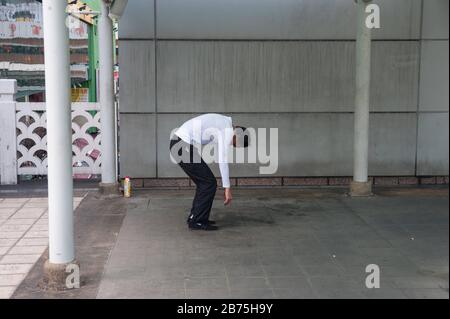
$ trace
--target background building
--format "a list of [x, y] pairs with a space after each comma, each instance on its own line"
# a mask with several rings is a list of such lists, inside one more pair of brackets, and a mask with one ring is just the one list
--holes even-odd
[[[2, 0], [0, 7], [0, 78], [18, 79], [18, 89], [17, 100], [44, 101], [44, 51], [42, 6], [41, 1], [29, 0]], [[95, 20], [90, 17], [74, 17], [70, 26], [70, 48], [71, 52], [70, 59], [71, 65], [72, 91], [74, 101], [96, 101], [96, 74], [98, 67], [98, 51]], [[80, 1], [72, 1], [73, 4], [68, 7], [68, 11], [76, 11], [85, 4]], [[83, 11], [91, 10], [90, 7], [84, 6]], [[94, 6], [97, 0], [91, 1]]]
[[[150, 1], [134, 0], [129, 2], [122, 18], [119, 33], [121, 55], [120, 133], [121, 175], [136, 177], [183, 177], [182, 171], [172, 167], [167, 153], [169, 132], [191, 116], [206, 112], [218, 112], [232, 115], [234, 122], [248, 127], [279, 127], [279, 168], [277, 176], [351, 176], [355, 71], [356, 6], [352, 0], [247, 0], [243, 1], [179, 0]], [[370, 174], [374, 176], [405, 176], [448, 175], [449, 110], [449, 2], [445, 0], [374, 1], [381, 8], [381, 29], [373, 31], [370, 155]], [[237, 165], [231, 169], [232, 176], [258, 176], [258, 166]]]
[[[15, 97], [18, 102], [45, 102], [45, 94], [43, 14], [42, 1], [26, 0], [2, 0], [0, 4], [0, 79], [16, 79], [18, 92]], [[72, 0], [67, 2], [66, 11], [67, 15], [65, 27], [69, 28], [71, 92], [71, 102], [95, 102], [99, 101], [98, 90], [99, 56], [98, 31], [97, 24], [101, 0]], [[45, 124], [36, 126], [34, 131], [27, 135], [23, 127], [17, 131], [18, 140], [16, 146], [20, 149], [17, 153], [18, 162], [22, 161], [21, 167], [37, 168], [38, 163], [44, 163], [47, 157], [46, 142], [46, 130]], [[44, 113], [45, 105], [42, 109], [18, 118], [17, 121], [29, 127]], [[88, 143], [87, 139], [76, 138], [73, 142], [75, 148], [83, 149]], [[98, 146], [93, 148], [86, 148], [85, 152], [94, 159], [99, 158]], [[94, 125], [87, 129], [88, 138], [96, 138], [99, 129]], [[19, 174], [21, 179], [42, 178], [34, 173], [25, 174], [22, 170]], [[79, 116], [72, 120], [81, 128], [86, 122], [86, 118]], [[97, 174], [82, 174], [76, 173], [73, 178], [96, 178]], [[28, 161], [23, 162], [28, 152], [34, 152], [32, 158]], [[76, 161], [75, 166], [89, 166], [85, 163]], [[46, 174], [46, 163], [43, 170], [36, 170], [42, 174]], [[93, 117], [97, 110], [89, 110]], [[61, 78], [63, 73], [61, 69]]]

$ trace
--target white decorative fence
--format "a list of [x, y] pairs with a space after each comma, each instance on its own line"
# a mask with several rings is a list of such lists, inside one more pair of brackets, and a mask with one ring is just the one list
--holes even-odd
[[[46, 110], [45, 103], [23, 103], [15, 102], [14, 96], [17, 91], [16, 81], [6, 80], [0, 80], [0, 174], [1, 184], [16, 184], [18, 175], [47, 175], [47, 143], [46, 120]], [[101, 160], [100, 149], [101, 145], [100, 122], [100, 105], [96, 103], [72, 103], [72, 136], [73, 170], [74, 176], [86, 178], [94, 174], [101, 174]]]
[[[16, 103], [17, 152], [17, 163], [18, 175], [47, 175], [47, 149], [46, 120], [45, 103]], [[100, 165], [101, 161], [100, 154], [100, 108], [98, 103], [72, 103], [72, 138], [73, 166], [74, 174], [100, 174]]]

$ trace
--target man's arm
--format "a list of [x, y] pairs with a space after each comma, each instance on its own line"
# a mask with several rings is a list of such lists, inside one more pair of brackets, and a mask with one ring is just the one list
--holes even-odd
[[228, 163], [224, 163], [220, 162], [219, 165], [220, 172], [222, 180], [222, 184], [223, 188], [230, 188], [229, 171]]
[[232, 198], [230, 186], [229, 175], [229, 170], [228, 163], [219, 163], [219, 166], [222, 179], [222, 185], [224, 189], [224, 205], [227, 205], [231, 202]]
[[224, 205], [228, 205], [231, 202], [232, 198], [230, 187], [229, 173], [228, 156], [228, 149], [231, 143], [233, 135], [232, 131], [230, 132], [226, 131], [222, 133], [219, 137], [218, 143], [219, 153], [219, 166], [220, 172], [222, 179], [222, 185], [224, 189]]

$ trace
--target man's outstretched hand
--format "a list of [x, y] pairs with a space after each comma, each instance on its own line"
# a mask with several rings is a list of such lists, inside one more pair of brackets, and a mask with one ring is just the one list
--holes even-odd
[[232, 199], [231, 189], [229, 188], [225, 188], [224, 191], [224, 205], [227, 205], [231, 203]]

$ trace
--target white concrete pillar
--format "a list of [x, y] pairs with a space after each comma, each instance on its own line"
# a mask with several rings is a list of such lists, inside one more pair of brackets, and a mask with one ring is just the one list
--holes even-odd
[[357, 27], [356, 50], [356, 87], [355, 102], [354, 125], [354, 158], [353, 181], [351, 185], [351, 194], [355, 196], [366, 196], [371, 194], [371, 184], [368, 179], [368, 164], [369, 142], [369, 116], [370, 94], [371, 60], [371, 30], [366, 24], [367, 13], [366, 9], [372, 0], [356, 0], [357, 6]]
[[74, 260], [73, 197], [72, 162], [71, 98], [70, 91], [69, 34], [65, 23], [67, 2], [59, 0], [43, 0], [44, 36], [45, 74], [47, 129], [48, 175], [49, 221], [49, 264], [67, 264]]
[[101, 110], [101, 145], [102, 167], [102, 174], [101, 187], [103, 192], [111, 193], [116, 193], [118, 190], [116, 167], [116, 146], [115, 129], [116, 125], [115, 116], [114, 89], [114, 77], [113, 70], [114, 66], [113, 57], [113, 26], [112, 21], [109, 17], [109, 5], [104, 1], [100, 1], [101, 7], [101, 12], [99, 16], [98, 27], [99, 49], [99, 91]]
[[0, 79], [0, 126], [1, 130], [0, 139], [0, 177], [1, 185], [6, 185], [17, 184], [17, 154], [16, 117], [16, 108], [15, 95], [17, 92], [17, 82], [13, 79]]

